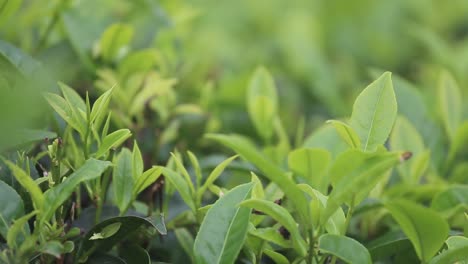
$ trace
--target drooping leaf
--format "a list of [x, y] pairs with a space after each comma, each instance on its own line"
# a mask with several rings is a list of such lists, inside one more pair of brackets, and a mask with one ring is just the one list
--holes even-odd
[[17, 219], [22, 216], [23, 216], [24, 212], [24, 205], [22, 200], [18, 193], [12, 188], [8, 185], [2, 181], [0, 181], [0, 201], [4, 201], [0, 205], [0, 235], [5, 238], [7, 236], [8, 230], [13, 221], [13, 220]]
[[119, 155], [117, 157], [113, 171], [113, 183], [112, 185], [115, 203], [119, 209], [121, 213], [124, 213], [124, 210], [126, 210], [133, 197], [134, 181], [133, 175], [132, 157], [132, 153], [127, 148], [123, 148]]
[[396, 200], [386, 203], [386, 205], [393, 217], [410, 240], [414, 247], [418, 256], [421, 260], [426, 262], [432, 258], [440, 249], [444, 242], [449, 232], [449, 227], [446, 221], [438, 214], [432, 210], [407, 200]]
[[[106, 220], [96, 225], [89, 230], [84, 236], [77, 251], [76, 258], [78, 260], [82, 259], [85, 253], [87, 254], [99, 251], [104, 252], [110, 249], [118, 243], [123, 241], [135, 232], [139, 230], [139, 227], [143, 226], [152, 228], [156, 229], [156, 228], [152, 221], [148, 220], [148, 219], [136, 216], [124, 216], [120, 217], [114, 217]], [[110, 226], [114, 232], [116, 228], [118, 224], [118, 231], [109, 236], [101, 239], [91, 240], [90, 239], [93, 235], [102, 232], [105, 228]]]
[[443, 71], [440, 76], [439, 80], [438, 95], [439, 110], [444, 127], [449, 138], [452, 139], [461, 122], [462, 118], [462, 98], [460, 90], [455, 80], [451, 74], [447, 71]]
[[288, 230], [291, 235], [293, 246], [299, 255], [304, 256], [307, 254], [306, 243], [300, 234], [299, 230], [297, 226], [296, 222], [289, 212], [284, 208], [275, 203], [266, 200], [254, 199], [250, 199], [239, 204], [246, 207], [253, 208], [270, 216], [282, 225]]
[[331, 159], [331, 154], [327, 151], [322, 149], [300, 148], [291, 152], [288, 156], [288, 165], [291, 170], [305, 178], [312, 187], [323, 191], [328, 185], [327, 179], [325, 178], [328, 167]]
[[239, 206], [238, 204], [249, 197], [253, 183], [247, 183], [234, 188], [221, 197], [208, 211], [202, 223], [194, 243], [194, 251], [196, 263], [234, 263], [241, 249], [247, 234], [247, 230], [251, 211], [249, 208]]
[[131, 133], [129, 129], [120, 129], [116, 131], [106, 136], [105, 136], [99, 148], [95, 154], [95, 158], [99, 158], [109, 151], [112, 148], [114, 148], [120, 145], [127, 139], [131, 136]]
[[319, 249], [321, 252], [331, 254], [339, 258], [347, 263], [353, 264], [357, 264], [372, 263], [371, 257], [367, 249], [361, 244], [357, 241], [349, 237], [331, 234], [325, 234], [319, 237]]
[[44, 200], [47, 205], [43, 209], [41, 212], [41, 221], [46, 221], [50, 219], [54, 214], [57, 209], [66, 201], [67, 201], [80, 183], [100, 177], [101, 175], [112, 163], [108, 161], [102, 161], [94, 159], [89, 159], [79, 168], [73, 173], [69, 177], [61, 183], [46, 191], [44, 195], [45, 199]]
[[397, 112], [397, 105], [390, 72], [386, 72], [380, 77], [365, 88], [357, 98], [353, 106], [353, 111], [350, 121], [351, 127], [353, 127], [358, 135], [361, 142], [361, 148], [365, 151], [371, 152], [375, 151], [377, 147], [385, 143], [390, 133], [396, 118]]

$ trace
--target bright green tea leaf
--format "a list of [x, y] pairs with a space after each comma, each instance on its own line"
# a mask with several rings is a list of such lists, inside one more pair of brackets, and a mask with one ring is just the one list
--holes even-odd
[[208, 188], [208, 187], [212, 185], [216, 180], [223, 172], [226, 168], [232, 161], [238, 157], [238, 154], [227, 159], [222, 162], [217, 166], [215, 168], [210, 174], [207, 178], [205, 182], [202, 186], [198, 191], [198, 196], [201, 197], [205, 192]]
[[16, 248], [16, 242], [18, 241], [18, 237], [23, 236], [23, 234], [29, 234], [30, 230], [29, 231], [28, 221], [40, 211], [36, 210], [15, 220], [8, 231], [6, 238], [7, 243], [10, 248]]
[[143, 174], [138, 177], [134, 185], [133, 197], [134, 196], [135, 197], [141, 192], [154, 182], [160, 177], [162, 172], [161, 168], [157, 167], [151, 167], [153, 168], [146, 170]]
[[41, 212], [41, 221], [46, 221], [50, 219], [54, 214], [59, 207], [66, 201], [67, 201], [80, 183], [100, 177], [101, 175], [112, 163], [108, 161], [102, 161], [94, 159], [88, 159], [83, 165], [70, 175], [61, 183], [46, 191], [44, 195], [45, 199], [45, 203], [46, 205]]
[[344, 142], [346, 142], [349, 147], [354, 148], [358, 148], [358, 150], [361, 146], [361, 143], [359, 137], [356, 132], [352, 127], [345, 123], [337, 120], [330, 120], [326, 122], [332, 124], [338, 133], [342, 140], [343, 138]]
[[291, 263], [289, 261], [286, 257], [279, 253], [272, 250], [266, 249], [264, 251], [265, 256], [266, 255], [274, 261], [274, 263], [279, 264], [287, 264]]
[[343, 236], [330, 234], [326, 234], [319, 237], [319, 250], [323, 253], [327, 253], [335, 256], [339, 258], [347, 263], [353, 264], [357, 264], [372, 263], [371, 257], [367, 249], [361, 244], [357, 241], [351, 238]]
[[386, 206], [403, 231], [408, 237], [412, 243], [420, 259], [425, 262], [431, 259], [441, 248], [449, 232], [449, 227], [446, 221], [438, 214], [432, 210], [407, 200], [396, 200], [386, 203]]
[[103, 34], [99, 43], [99, 47], [101, 55], [104, 60], [108, 62], [112, 62], [118, 59], [123, 56], [126, 52], [131, 41], [133, 36], [133, 28], [125, 24], [117, 23], [108, 27]]
[[258, 133], [261, 135], [264, 140], [270, 140], [274, 130], [273, 125], [273, 121], [276, 115], [278, 106], [276, 89], [274, 81], [269, 72], [263, 67], [256, 68], [256, 70], [250, 80], [247, 92], [247, 102], [248, 112]]
[[104, 227], [101, 231], [97, 233], [93, 233], [93, 234], [89, 239], [89, 240], [104, 239], [105, 239], [112, 236], [118, 232], [122, 224], [123, 223], [117, 222], [112, 224], [111, 224]]
[[166, 178], [179, 192], [181, 196], [184, 201], [194, 213], [196, 209], [191, 191], [190, 187], [186, 181], [183, 176], [182, 176], [178, 173], [168, 168], [159, 166], [155, 168], [160, 168], [160, 169], [162, 173]]
[[120, 129], [116, 131], [106, 136], [105, 136], [99, 148], [95, 154], [95, 158], [99, 158], [108, 152], [111, 148], [115, 148], [122, 144], [123, 142], [131, 136], [131, 133], [129, 129]]
[[301, 236], [296, 222], [289, 212], [286, 209], [275, 203], [270, 201], [257, 199], [250, 199], [239, 204], [246, 207], [253, 208], [270, 216], [286, 228], [290, 232], [293, 245], [294, 249], [302, 256], [305, 256], [307, 252], [306, 243]]
[[17, 192], [12, 188], [8, 185], [2, 181], [0, 181], [0, 201], [4, 201], [0, 205], [0, 234], [2, 237], [6, 237], [10, 226], [14, 220], [24, 215], [24, 206], [23, 201]]
[[196, 263], [200, 264], [205, 263], [213, 264], [218, 263], [234, 263], [243, 245], [247, 235], [247, 231], [251, 210], [248, 208], [239, 206], [239, 203], [251, 196], [250, 195], [251, 190], [253, 183], [239, 185], [228, 192], [217, 201], [208, 211], [202, 223], [194, 243], [194, 251]]
[[326, 177], [328, 167], [331, 160], [331, 156], [329, 152], [322, 149], [300, 148], [291, 152], [288, 156], [288, 164], [290, 169], [294, 172], [300, 175], [306, 179], [309, 184], [314, 188], [324, 191], [328, 184]]
[[44, 203], [44, 195], [39, 187], [31, 177], [30, 175], [29, 175], [22, 169], [15, 164], [10, 161], [6, 160], [4, 161], [9, 168], [12, 172], [16, 179], [28, 192], [32, 199], [34, 206], [37, 210], [42, 210]]
[[133, 172], [132, 159], [132, 153], [127, 148], [123, 148], [119, 155], [118, 155], [113, 168], [113, 182], [112, 186], [114, 194], [114, 200], [121, 213], [124, 213], [132, 199], [134, 186], [134, 179], [132, 176]]
[[350, 121], [351, 127], [353, 127], [358, 135], [361, 142], [361, 148], [365, 151], [371, 152], [375, 151], [377, 147], [385, 143], [391, 131], [397, 115], [397, 105], [390, 72], [386, 72], [380, 77], [365, 88], [357, 98], [353, 106], [353, 111]]

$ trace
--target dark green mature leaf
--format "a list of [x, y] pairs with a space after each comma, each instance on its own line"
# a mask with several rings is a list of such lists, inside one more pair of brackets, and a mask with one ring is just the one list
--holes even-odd
[[377, 148], [377, 147], [385, 143], [390, 133], [396, 118], [397, 112], [397, 105], [390, 72], [386, 72], [380, 77], [363, 90], [354, 103], [352, 115], [350, 121], [351, 125], [357, 133], [361, 142], [361, 148], [365, 151], [374, 152]]
[[372, 263], [371, 257], [367, 249], [361, 244], [357, 241], [351, 238], [344, 236], [329, 234], [325, 234], [319, 237], [319, 249], [322, 253], [326, 253], [331, 254], [341, 259], [347, 263], [353, 264], [357, 264]]
[[34, 205], [37, 210], [42, 210], [44, 203], [44, 199], [45, 201], [44, 195], [39, 187], [33, 179], [22, 169], [15, 164], [10, 161], [6, 160], [5, 159], [5, 163], [9, 168], [12, 172], [16, 179], [29, 193], [32, 199]]
[[273, 134], [274, 129], [273, 122], [277, 112], [278, 102], [275, 84], [273, 79], [269, 72], [263, 67], [256, 68], [256, 70], [250, 80], [247, 95], [247, 105], [249, 114], [257, 131], [265, 140], [269, 140]]
[[404, 233], [399, 230], [391, 231], [377, 238], [366, 245], [374, 261], [384, 259], [390, 256], [398, 254], [401, 251], [407, 250], [408, 248], [412, 248], [411, 242]]
[[287, 177], [285, 172], [274, 163], [270, 162], [251, 145], [239, 136], [233, 135], [224, 135], [210, 134], [206, 137], [215, 140], [232, 149], [248, 161], [252, 163], [262, 171], [266, 177], [279, 186], [283, 190], [287, 197], [291, 199], [301, 218], [301, 222], [306, 223], [307, 221], [309, 208], [307, 201], [304, 195], [301, 191], [291, 179]]
[[446, 221], [438, 214], [434, 211], [407, 200], [400, 199], [389, 202], [385, 204], [394, 218], [411, 241], [415, 249], [418, 256], [422, 261], [426, 262], [432, 258], [440, 249], [444, 242], [449, 232], [449, 227]]
[[287, 210], [279, 205], [273, 202], [265, 200], [255, 199], [250, 199], [239, 204], [246, 207], [253, 208], [270, 216], [286, 228], [290, 232], [293, 246], [299, 255], [304, 256], [307, 254], [306, 243], [302, 237], [299, 230], [295, 220]]
[[300, 148], [289, 153], [288, 159], [288, 164], [290, 169], [296, 173], [304, 177], [310, 185], [314, 188], [324, 191], [329, 183], [326, 177], [326, 173], [331, 159], [331, 155], [328, 151], [321, 149], [304, 148]]
[[446, 132], [450, 139], [452, 139], [461, 122], [462, 118], [462, 98], [460, 90], [455, 80], [451, 74], [447, 71], [443, 71], [440, 76], [439, 82], [438, 93], [439, 112], [440, 112], [442, 121], [444, 125]]
[[194, 239], [191, 233], [185, 228], [178, 228], [174, 230], [174, 232], [179, 243], [186, 254], [192, 258], [193, 258], [193, 255]]
[[77, 170], [69, 176], [61, 183], [48, 190], [44, 195], [46, 205], [41, 212], [41, 221], [46, 221], [50, 219], [54, 214], [57, 209], [69, 198], [79, 184], [85, 181], [91, 180], [100, 177], [101, 175], [112, 163], [108, 161], [102, 161], [94, 159], [89, 159]]
[[14, 220], [20, 217], [24, 214], [24, 205], [22, 200], [18, 193], [12, 188], [8, 185], [2, 181], [0, 181], [0, 201], [2, 201], [0, 204], [0, 235], [4, 238], [7, 236], [8, 230], [13, 221]]
[[250, 196], [253, 183], [247, 183], [234, 188], [221, 197], [208, 211], [202, 223], [194, 243], [194, 251], [196, 263], [207, 263], [211, 264], [220, 263], [234, 263], [241, 249], [247, 234], [247, 232], [251, 210], [245, 207], [240, 207], [238, 204]]
[[[96, 225], [87, 232], [84, 237], [78, 249], [76, 257], [77, 259], [81, 259], [85, 257], [84, 254], [89, 254], [93, 252], [100, 251], [104, 252], [110, 249], [115, 245], [120, 242], [124, 240], [139, 229], [142, 226], [151, 227], [157, 229], [153, 222], [145, 218], [140, 217], [136, 216], [124, 216], [122, 217], [116, 217], [108, 219]], [[91, 237], [96, 234], [101, 233], [106, 227], [115, 225], [120, 223], [118, 230], [110, 236], [106, 237], [102, 239], [91, 240]]]
[[145, 264], [152, 264], [151, 259], [149, 253], [144, 249], [138, 245], [136, 244], [128, 244], [130, 245], [125, 245], [124, 249], [120, 252], [119, 256], [128, 264], [132, 263]]
[[114, 201], [122, 214], [127, 208], [133, 197], [134, 181], [133, 175], [132, 157], [132, 153], [127, 148], [123, 148], [117, 158], [115, 167], [113, 169], [113, 184], [112, 184], [114, 195]]
[[100, 146], [95, 155], [96, 159], [102, 156], [106, 153], [112, 148], [114, 148], [118, 146], [131, 136], [131, 133], [129, 129], [120, 129], [116, 131], [106, 136], [105, 136]]
[[87, 264], [128, 264], [127, 262], [120, 258], [110, 254], [106, 254], [101, 252], [98, 253], [93, 255], [89, 257], [86, 261]]

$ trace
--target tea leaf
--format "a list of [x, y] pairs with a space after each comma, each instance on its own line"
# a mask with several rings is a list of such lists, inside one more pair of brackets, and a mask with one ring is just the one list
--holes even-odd
[[33, 211], [28, 214], [21, 217], [15, 220], [8, 231], [6, 238], [8, 246], [11, 248], [16, 248], [16, 241], [17, 243], [19, 237], [23, 236], [23, 231], [25, 235], [30, 233], [30, 232], [28, 224], [27, 224], [29, 220], [39, 212], [38, 210], [34, 211]]
[[277, 110], [277, 95], [274, 80], [268, 71], [262, 67], [258, 67], [251, 78], [249, 84], [247, 92], [247, 104], [249, 116], [252, 120], [257, 131], [262, 137], [263, 139], [268, 141], [273, 134], [274, 129], [273, 124], [274, 117], [276, 116]]
[[178, 190], [182, 198], [192, 211], [195, 212], [196, 210], [190, 187], [186, 181], [183, 176], [182, 176], [178, 173], [168, 168], [164, 167], [157, 166], [156, 168], [159, 168], [168, 181]]
[[105, 154], [112, 148], [114, 148], [118, 146], [131, 136], [131, 133], [129, 129], [120, 129], [116, 131], [106, 136], [105, 136], [95, 155], [96, 158], [99, 158]]
[[390, 133], [396, 118], [397, 112], [397, 105], [390, 72], [386, 72], [380, 77], [365, 88], [357, 98], [353, 106], [353, 111], [350, 121], [351, 125], [355, 130], [358, 135], [361, 142], [361, 148], [365, 151], [371, 152], [375, 151], [377, 147], [385, 143]]
[[0, 201], [5, 201], [0, 204], [0, 234], [2, 237], [6, 237], [9, 228], [12, 222], [24, 214], [24, 206], [23, 201], [17, 192], [12, 188], [8, 185], [2, 181], [0, 181]]
[[205, 182], [202, 186], [198, 191], [198, 197], [201, 197], [205, 192], [208, 188], [211, 185], [215, 182], [218, 177], [222, 174], [225, 169], [232, 161], [238, 157], [238, 155], [235, 155], [225, 160], [215, 167], [215, 168], [210, 174], [207, 178]]
[[153, 168], [149, 169], [139, 176], [136, 181], [134, 185], [133, 197], [135, 197], [141, 192], [154, 182], [160, 177], [162, 172], [161, 168], [157, 167], [151, 167]]
[[112, 184], [114, 195], [114, 200], [121, 213], [124, 213], [129, 203], [131, 203], [133, 196], [134, 183], [134, 179], [132, 176], [133, 167], [132, 164], [132, 154], [127, 148], [123, 148], [115, 161], [115, 165], [113, 169], [113, 184]]
[[228, 192], [217, 201], [208, 211], [202, 223], [198, 234], [195, 240], [193, 251], [195, 255], [196, 263], [234, 263], [246, 238], [251, 210], [247, 208], [237, 205], [250, 196], [253, 183], [247, 184], [239, 185]]
[[356, 132], [352, 127], [345, 123], [337, 120], [330, 120], [326, 122], [332, 124], [342, 139], [352, 148], [359, 148], [361, 147], [361, 143], [359, 138]]
[[371, 257], [367, 249], [361, 244], [357, 241], [351, 238], [343, 236], [331, 234], [325, 234], [319, 237], [319, 247], [320, 251], [324, 253], [328, 253], [336, 256], [347, 263], [353, 264], [357, 264], [372, 263]]
[[144, 169], [144, 165], [142, 155], [137, 142], [135, 139], [134, 142], [132, 154], [132, 176], [134, 180], [138, 179], [141, 174], [142, 174]]
[[288, 264], [290, 263], [287, 258], [279, 253], [276, 252], [268, 249], [266, 249], [263, 251], [265, 255], [266, 255], [274, 261], [274, 263], [279, 264]]
[[290, 232], [293, 245], [294, 249], [302, 256], [304, 256], [307, 254], [306, 243], [301, 236], [298, 228], [296, 222], [289, 212], [284, 208], [272, 202], [264, 200], [256, 199], [250, 199], [239, 204], [246, 207], [253, 208], [266, 214], [270, 216], [277, 221], [282, 225]]
[[289, 153], [288, 158], [288, 164], [290, 169], [304, 178], [312, 187], [323, 191], [328, 185], [326, 174], [331, 158], [330, 152], [322, 149], [300, 148]]
[[438, 252], [443, 244], [449, 232], [449, 227], [446, 221], [438, 214], [434, 211], [410, 201], [399, 199], [386, 203], [386, 206], [396, 221], [411, 241], [415, 249], [418, 256], [422, 261], [426, 262]]
[[61, 183], [46, 191], [44, 195], [47, 206], [43, 207], [41, 214], [41, 222], [49, 220], [53, 216], [56, 211], [63, 203], [69, 199], [71, 195], [76, 189], [76, 188], [80, 183], [100, 177], [101, 175], [112, 163], [108, 161], [102, 161], [94, 159], [88, 159], [79, 169], [74, 172], [65, 180]]
[[439, 81], [438, 92], [438, 96], [439, 110], [444, 127], [449, 138], [453, 139], [456, 131], [460, 125], [462, 118], [462, 96], [459, 88], [455, 80], [451, 74], [447, 71], [443, 71], [440, 76]]
[[16, 179], [29, 193], [33, 202], [35, 209], [40, 210], [44, 209], [43, 208], [45, 198], [44, 195], [39, 187], [31, 177], [30, 175], [29, 175], [22, 169], [15, 164], [10, 161], [6, 160], [4, 160], [5, 163], [9, 168], [12, 172]]
[[99, 43], [99, 47], [101, 55], [104, 60], [108, 62], [112, 62], [118, 59], [123, 56], [128, 48], [127, 46], [129, 45], [133, 36], [133, 28], [125, 24], [117, 23], [108, 27], [102, 36]]

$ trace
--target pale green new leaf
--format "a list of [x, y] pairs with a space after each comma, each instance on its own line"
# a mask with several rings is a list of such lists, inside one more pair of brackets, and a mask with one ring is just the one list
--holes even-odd
[[215, 168], [210, 174], [207, 178], [205, 182], [202, 186], [198, 191], [198, 197], [201, 197], [205, 192], [216, 180], [223, 172], [226, 168], [232, 161], [238, 157], [238, 155], [235, 155], [225, 160], [215, 167]]
[[386, 72], [380, 77], [365, 88], [357, 98], [353, 106], [353, 110], [350, 123], [358, 135], [361, 143], [361, 148], [365, 151], [371, 152], [375, 151], [377, 147], [385, 143], [391, 131], [397, 115], [397, 104], [391, 78], [391, 72]]
[[132, 27], [125, 24], [117, 23], [108, 27], [103, 34], [99, 43], [99, 47], [102, 58], [106, 61], [111, 62], [121, 57], [125, 54], [127, 47], [130, 43], [134, 32]]
[[276, 115], [278, 106], [278, 102], [275, 84], [273, 79], [269, 72], [263, 67], [258, 67], [251, 78], [248, 86], [247, 95], [247, 102], [248, 112], [258, 133], [262, 136], [264, 140], [269, 140], [273, 134], [274, 129], [273, 125], [273, 121]]
[[165, 179], [169, 181], [179, 192], [182, 198], [192, 211], [195, 212], [196, 210], [191, 190], [189, 186], [189, 183], [187, 183], [183, 176], [173, 170], [170, 169], [165, 167], [158, 166], [155, 168], [159, 168], [164, 176], [165, 176]]
[[131, 133], [129, 129], [120, 129], [112, 133], [105, 136], [95, 155], [96, 158], [99, 158], [108, 152], [111, 148], [115, 148], [122, 144], [123, 142], [131, 136]]
[[157, 180], [161, 175], [162, 171], [160, 167], [151, 167], [153, 168], [149, 169], [139, 176], [136, 180], [135, 184], [134, 185], [133, 196], [135, 199], [137, 195]]
[[28, 192], [31, 197], [35, 209], [40, 210], [42, 210], [44, 203], [44, 195], [39, 187], [36, 183], [23, 169], [19, 167], [15, 164], [10, 161], [6, 160], [4, 160], [5, 163], [9, 168], [12, 172], [16, 179]]

